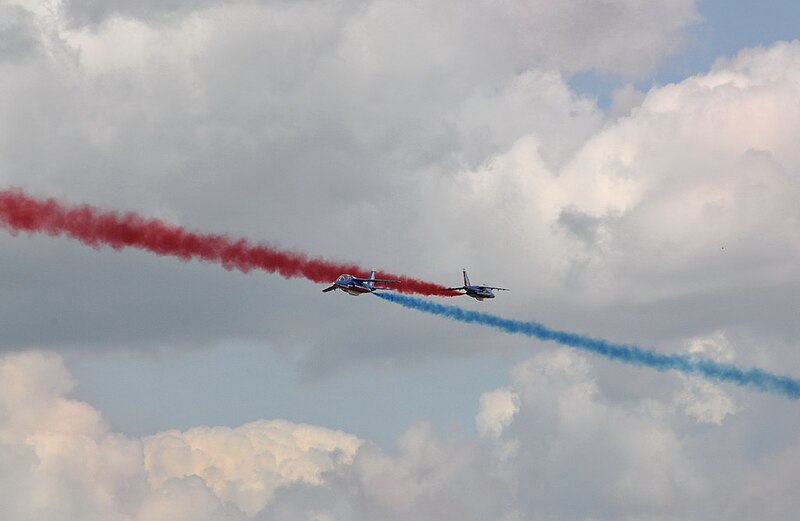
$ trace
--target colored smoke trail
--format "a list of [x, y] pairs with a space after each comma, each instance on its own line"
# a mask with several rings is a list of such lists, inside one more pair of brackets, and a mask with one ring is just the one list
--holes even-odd
[[[301, 253], [281, 250], [262, 244], [253, 245], [244, 239], [235, 239], [219, 234], [205, 234], [192, 232], [156, 219], [148, 219], [131, 212], [123, 213], [102, 210], [86, 205], [69, 206], [52, 199], [36, 199], [18, 189], [0, 190], [0, 224], [15, 234], [19, 232], [44, 233], [53, 236], [67, 236], [95, 248], [105, 245], [117, 250], [127, 247], [143, 249], [159, 255], [173, 256], [185, 261], [193, 259], [222, 264], [226, 269], [246, 272], [257, 269], [289, 278], [301, 277], [319, 283], [329, 283], [343, 272], [363, 276], [369, 271], [353, 264], [337, 263], [320, 258], [311, 258]], [[459, 294], [440, 285], [386, 272], [378, 272], [377, 278], [396, 279], [401, 282], [394, 287], [400, 292], [425, 295], [454, 296]]]
[[387, 292], [381, 293], [375, 292], [376, 296], [409, 308], [463, 322], [481, 324], [514, 334], [519, 334], [542, 340], [550, 340], [572, 347], [630, 364], [650, 367], [660, 371], [675, 370], [687, 374], [698, 375], [715, 380], [750, 387], [761, 391], [779, 394], [795, 399], [800, 398], [800, 380], [788, 376], [778, 375], [759, 369], [742, 369], [733, 365], [681, 354], [663, 354], [641, 348], [635, 345], [617, 344], [605, 340], [553, 329], [535, 322], [524, 322], [500, 317], [486, 313], [462, 309], [456, 306], [440, 304], [420, 299]]

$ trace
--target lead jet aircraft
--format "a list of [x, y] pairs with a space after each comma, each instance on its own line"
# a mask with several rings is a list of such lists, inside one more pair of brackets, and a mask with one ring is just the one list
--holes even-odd
[[486, 299], [496, 298], [492, 290], [499, 290], [508, 291], [508, 289], [504, 288], [481, 285], [471, 285], [467, 274], [466, 269], [462, 269], [464, 284], [464, 286], [460, 287], [446, 288], [449, 290], [463, 290], [462, 295], [466, 295], [480, 301]]
[[378, 279], [375, 278], [375, 273], [374, 269], [370, 274], [369, 278], [361, 278], [348, 274], [341, 274], [331, 286], [322, 290], [322, 292], [327, 292], [339, 289], [351, 295], [356, 296], [366, 293], [371, 293], [376, 290], [391, 289], [389, 288], [374, 287], [373, 283], [398, 283], [398, 280]]

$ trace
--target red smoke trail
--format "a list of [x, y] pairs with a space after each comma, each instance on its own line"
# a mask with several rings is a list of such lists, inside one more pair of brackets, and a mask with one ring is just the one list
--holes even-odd
[[[159, 255], [171, 255], [185, 261], [193, 259], [221, 264], [225, 269], [246, 272], [256, 269], [279, 274], [286, 278], [302, 277], [318, 283], [329, 283], [343, 272], [361, 276], [368, 271], [353, 264], [333, 263], [320, 258], [309, 258], [302, 253], [280, 250], [264, 245], [253, 245], [244, 239], [233, 239], [224, 235], [195, 233], [156, 219], [146, 219], [134, 213], [120, 213], [101, 210], [87, 205], [67, 206], [53, 199], [37, 199], [29, 196], [19, 189], [0, 190], [0, 224], [15, 234], [21, 231], [32, 233], [45, 233], [51, 236], [65, 235], [95, 248], [105, 245], [117, 250], [127, 247], [143, 249]], [[395, 287], [399, 292], [425, 295], [452, 296], [460, 294], [440, 285], [381, 271], [376, 277], [401, 280]]]

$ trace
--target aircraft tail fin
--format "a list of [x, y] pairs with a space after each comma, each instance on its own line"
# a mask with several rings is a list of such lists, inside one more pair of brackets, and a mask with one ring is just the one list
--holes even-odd
[[375, 275], [376, 271], [371, 269], [369, 277], [369, 282], [367, 282], [367, 286], [371, 289], [374, 289], [373, 282], [371, 282], [375, 279]]
[[465, 268], [463, 268], [462, 270], [464, 282], [465, 287], [466, 286], [470, 286], [470, 282]]

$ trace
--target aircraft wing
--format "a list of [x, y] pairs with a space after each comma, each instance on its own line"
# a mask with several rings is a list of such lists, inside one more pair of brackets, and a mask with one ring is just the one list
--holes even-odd
[[322, 290], [322, 292], [328, 292], [333, 290], [336, 289], [337, 286], [334, 284], [329, 287]]
[[373, 279], [363, 278], [353, 277], [353, 279], [351, 280], [362, 282], [369, 282], [376, 283], [374, 282], [385, 283], [397, 283], [401, 282], [399, 280], [379, 279]]
[[463, 287], [450, 287], [445, 289], [447, 290], [454, 291], [459, 290], [463, 290], [466, 288], [462, 286]]
[[484, 288], [493, 290], [497, 290], [510, 291], [509, 289], [505, 288], [498, 287], [484, 286]]

